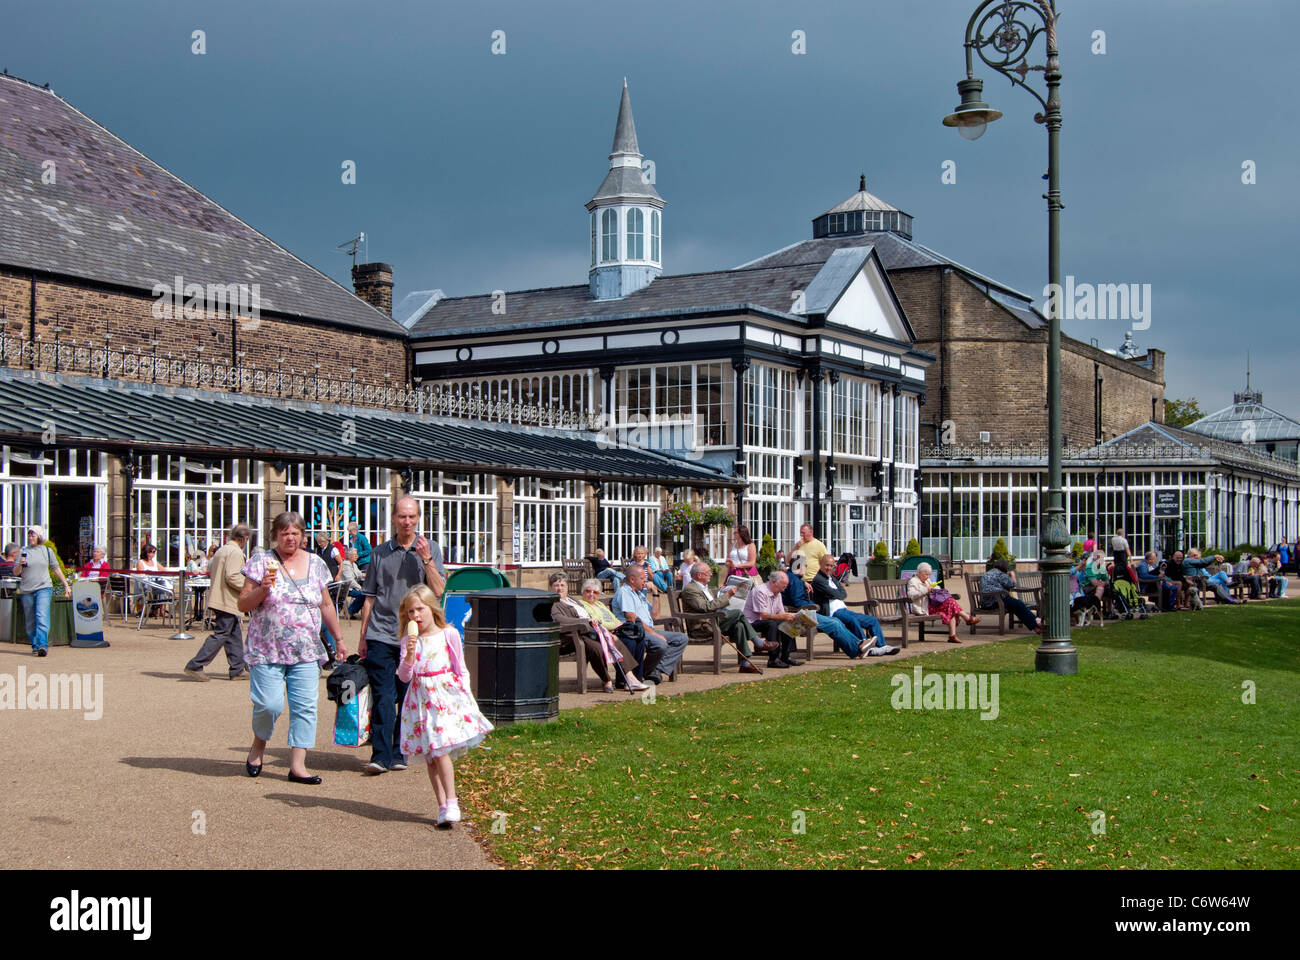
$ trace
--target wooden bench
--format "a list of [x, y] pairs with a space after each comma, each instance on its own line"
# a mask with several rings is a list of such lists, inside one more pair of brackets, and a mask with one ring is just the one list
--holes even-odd
[[618, 585], [614, 580], [605, 578], [596, 578], [590, 561], [584, 558], [575, 560], [562, 560], [562, 570], [568, 582], [569, 595], [576, 597], [580, 596], [582, 584], [586, 579], [598, 579], [602, 586], [602, 594], [612, 594]]
[[[978, 589], [982, 574], [966, 573], [965, 578], [971, 605], [969, 613], [982, 618], [996, 613], [998, 635], [1005, 635], [1019, 620], [1008, 610], [1004, 601], [1006, 593], [1000, 590], [992, 593], [983, 593]], [[1040, 608], [1042, 587], [1042, 574], [1035, 572], [1017, 574], [1015, 590], [1011, 591], [1037, 615]], [[984, 599], [995, 599], [997, 605], [993, 608], [984, 608], [979, 605]], [[970, 634], [975, 635], [982, 624], [967, 625]]]
[[[585, 642], [582, 636], [582, 628], [578, 625], [563, 626], [554, 624], [561, 639], [560, 660], [575, 659], [579, 694], [587, 693], [589, 665], [587, 659]], [[683, 618], [670, 616], [655, 618], [654, 625], [658, 626], [674, 624], [673, 628], [685, 633]], [[669, 677], [670, 682], [676, 682], [681, 665], [681, 661]], [[637, 664], [624, 662], [623, 668], [630, 672]], [[566, 640], [574, 648], [570, 651], [564, 652], [563, 647]], [[613, 676], [617, 679], [617, 668]], [[604, 600], [607, 606], [609, 601]]]
[[[688, 636], [688, 645], [697, 645], [710, 644], [713, 650], [712, 663], [712, 672], [716, 675], [721, 675], [721, 654], [724, 641], [720, 626], [722, 611], [711, 613], [685, 612], [681, 609], [679, 592], [674, 585], [667, 592], [670, 615], [680, 619], [684, 626], [683, 632]], [[709, 639], [696, 639], [691, 633], [691, 627], [698, 624], [706, 624], [709, 628]]]
[[875, 616], [882, 624], [899, 623], [901, 630], [901, 644], [905, 649], [908, 645], [908, 631], [910, 623], [916, 625], [918, 642], [924, 641], [926, 623], [943, 623], [940, 614], [919, 615], [911, 611], [906, 595], [907, 580], [866, 580], [866, 585], [869, 598], [867, 612]]

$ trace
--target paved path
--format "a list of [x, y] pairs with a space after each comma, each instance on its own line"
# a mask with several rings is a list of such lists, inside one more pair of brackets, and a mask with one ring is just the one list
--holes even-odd
[[[286, 719], [280, 719], [261, 778], [247, 778], [242, 767], [251, 735], [248, 683], [227, 681], [223, 654], [208, 668], [213, 681], [196, 684], [180, 672], [201, 641], [171, 641], [169, 628], [124, 629], [119, 623], [108, 628], [111, 649], [53, 648], [49, 658], [34, 659], [27, 644], [0, 644], [0, 674], [102, 674], [102, 718], [88, 721], [79, 710], [0, 711], [5, 758], [0, 766], [0, 814], [6, 827], [0, 834], [0, 862], [9, 868], [334, 868], [340, 865], [383, 868], [491, 868], [495, 866], [473, 838], [475, 811], [465, 811], [469, 821], [452, 831], [434, 830], [435, 798], [423, 767], [366, 778], [359, 772], [370, 751], [331, 745], [334, 705], [326, 701], [322, 679], [317, 748], [309, 753], [309, 767], [325, 781], [315, 788], [287, 782]], [[897, 656], [855, 661], [831, 652], [829, 638], [821, 637], [815, 662], [792, 670], [766, 671], [767, 678], [827, 669], [893, 669], [911, 657], [952, 649], [939, 633], [936, 642], [914, 643]], [[724, 648], [724, 674], [715, 676], [700, 664], [707, 648], [693, 645], [688, 651], [689, 671], [657, 692], [668, 696], [765, 678], [736, 673], [735, 654]], [[578, 695], [573, 662], [560, 663], [561, 709], [623, 702], [627, 694], [602, 694], [592, 674], [588, 694]], [[959, 633], [967, 645], [979, 645], [1001, 639], [991, 632], [971, 639], [964, 628]], [[344, 621], [345, 640], [354, 649], [360, 624]], [[367, 861], [345, 861], [345, 849], [372, 851]], [[1027, 643], [1031, 637], [1019, 629], [1006, 639]]]

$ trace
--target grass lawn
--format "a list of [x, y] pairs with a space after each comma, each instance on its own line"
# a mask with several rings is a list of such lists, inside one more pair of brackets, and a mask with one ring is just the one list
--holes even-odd
[[[897, 661], [731, 686], [702, 693], [562, 713], [558, 722], [504, 726], [458, 765], [458, 784], [492, 850], [509, 865], [545, 867], [710, 868], [1280, 868], [1300, 865], [1300, 602], [1277, 602], [1162, 616], [1076, 632], [1081, 672], [1072, 678], [1033, 672], [1033, 640], [1024, 638]], [[917, 667], [937, 672], [998, 674], [999, 713], [983, 721], [978, 710], [895, 710], [890, 677]], [[1243, 703], [1244, 681], [1253, 681], [1256, 703]]]

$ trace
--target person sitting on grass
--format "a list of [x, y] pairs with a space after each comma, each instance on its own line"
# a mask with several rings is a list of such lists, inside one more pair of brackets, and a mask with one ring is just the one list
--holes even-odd
[[878, 619], [871, 615], [850, 610], [846, 605], [847, 591], [845, 585], [834, 577], [834, 569], [837, 561], [833, 554], [827, 553], [822, 556], [818, 572], [812, 581], [813, 598], [818, 605], [819, 629], [822, 617], [829, 617], [843, 625], [857, 641], [856, 647], [851, 646], [843, 651], [851, 657], [888, 655], [897, 653], [898, 649], [888, 645], [883, 636], [883, 630]]
[[996, 610], [999, 593], [1003, 606], [1029, 629], [1038, 633], [1042, 633], [1042, 623], [1029, 609], [1027, 605], [1012, 593], [1016, 588], [1015, 575], [1009, 571], [1009, 563], [1003, 559], [990, 559], [991, 566], [981, 577], [979, 583], [979, 591], [981, 595], [980, 610]]
[[841, 620], [819, 613], [817, 606], [809, 595], [807, 585], [799, 574], [792, 571], [786, 575], [786, 584], [781, 593], [785, 609], [792, 612], [805, 611], [815, 617], [817, 632], [824, 633], [832, 639], [834, 648], [855, 659], [866, 656], [874, 650], [873, 642], [856, 634]]
[[966, 614], [961, 608], [959, 602], [937, 583], [930, 580], [934, 570], [928, 562], [922, 562], [906, 585], [907, 598], [911, 606], [911, 611], [919, 616], [938, 615], [948, 629], [948, 643], [961, 643], [956, 631], [958, 622], [964, 622], [968, 625], [979, 624], [980, 616]]

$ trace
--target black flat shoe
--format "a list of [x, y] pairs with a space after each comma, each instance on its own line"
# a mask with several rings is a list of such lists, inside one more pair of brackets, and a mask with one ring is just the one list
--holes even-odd
[[258, 777], [262, 771], [262, 765], [260, 764], [255, 766], [246, 760], [246, 772], [249, 777]]
[[288, 776], [289, 781], [309, 785], [317, 785], [322, 782], [321, 777], [317, 776], [300, 777], [290, 772]]

